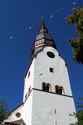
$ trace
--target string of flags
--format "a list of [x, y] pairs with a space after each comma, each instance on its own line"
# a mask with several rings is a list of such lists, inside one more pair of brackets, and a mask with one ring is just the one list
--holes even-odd
[[[76, 7], [74, 6], [81, 0], [76, 0], [78, 1], [75, 1], [71, 3], [63, 8], [58, 9], [57, 11], [49, 14], [48, 17], [49, 18], [54, 18], [52, 17], [56, 16], [56, 14], [61, 12], [66, 9], [72, 6]], [[9, 38], [12, 40], [15, 36], [17, 34], [24, 31], [30, 30], [34, 27], [33, 26], [40, 23], [40, 20], [32, 24], [27, 26], [23, 29], [20, 31], [13, 33]], [[41, 18], [42, 18], [42, 17], [41, 16]]]

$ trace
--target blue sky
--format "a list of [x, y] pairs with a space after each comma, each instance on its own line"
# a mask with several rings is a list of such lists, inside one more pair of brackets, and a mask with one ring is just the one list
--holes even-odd
[[[58, 48], [59, 52], [66, 62], [68, 66], [68, 68], [71, 84], [72, 89], [75, 100], [76, 102], [78, 98], [83, 96], [83, 65], [73, 61], [72, 58], [73, 54], [72, 53], [72, 49], [69, 44], [68, 42], [68, 38], [73, 37], [75, 37], [75, 29], [74, 25], [70, 25], [65, 23], [65, 20], [66, 16], [71, 14], [71, 11], [73, 7], [72, 5], [59, 13], [57, 13], [51, 18], [48, 16], [52, 13], [57, 12], [58, 9], [65, 7], [77, 0], [26, 0], [0, 0], [0, 101], [1, 99], [5, 99], [7, 100], [9, 109], [11, 110], [13, 109], [21, 103], [22, 103], [23, 90], [24, 84], [24, 76], [28, 67], [28, 65], [31, 53], [31, 48], [39, 29], [40, 23], [37, 23], [35, 26], [34, 24], [31, 30], [27, 29], [26, 31], [23, 31], [23, 29], [31, 24], [38, 22], [40, 19], [41, 15], [44, 15], [45, 19], [45, 23], [48, 28], [49, 32], [52, 36], [53, 37]], [[83, 5], [83, 1], [81, 0], [77, 3], [75, 7], [79, 7]], [[12, 40], [10, 38], [14, 33], [14, 36]]]

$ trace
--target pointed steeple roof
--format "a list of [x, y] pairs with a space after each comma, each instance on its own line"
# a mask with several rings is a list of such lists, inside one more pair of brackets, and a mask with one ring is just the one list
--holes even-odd
[[51, 36], [50, 34], [49, 36], [48, 30], [44, 22], [44, 19], [42, 19], [40, 29], [39, 27], [39, 32], [37, 36], [36, 35], [36, 40], [42, 39], [42, 38], [50, 40], [54, 40], [53, 39]]
[[55, 42], [54, 41], [52, 37], [51, 36], [50, 34], [49, 36], [48, 30], [44, 22], [44, 19], [42, 18], [41, 26], [40, 26], [38, 35], [37, 35], [32, 47], [32, 56], [36, 55], [39, 51], [40, 53], [40, 49], [41, 50], [46, 46], [50, 46], [54, 48], [56, 48]]

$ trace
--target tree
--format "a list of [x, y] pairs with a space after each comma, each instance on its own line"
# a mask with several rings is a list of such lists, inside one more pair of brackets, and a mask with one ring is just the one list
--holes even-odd
[[73, 59], [79, 63], [83, 64], [83, 7], [79, 8], [73, 8], [72, 11], [72, 15], [68, 16], [66, 19], [66, 23], [71, 24], [75, 24], [77, 37], [73, 38], [70, 38], [69, 40], [71, 47], [72, 45], [73, 51]]
[[79, 102], [77, 102], [79, 110], [76, 114], [76, 116], [78, 120], [77, 125], [83, 125], [83, 97], [82, 99], [81, 97]]
[[78, 109], [78, 112], [73, 114], [77, 119], [78, 121], [74, 124], [70, 124], [73, 125], [83, 125], [83, 98], [80, 98], [80, 101], [76, 103], [79, 105], [77, 105]]
[[9, 114], [10, 114], [7, 106], [6, 101], [2, 100], [1, 102], [0, 100], [0, 123], [4, 121], [4, 120], [8, 118]]

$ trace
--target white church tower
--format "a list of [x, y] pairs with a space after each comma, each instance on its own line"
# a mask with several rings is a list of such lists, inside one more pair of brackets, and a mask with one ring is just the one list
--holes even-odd
[[38, 35], [37, 35], [32, 47], [32, 52], [30, 65], [26, 73], [25, 78], [24, 87], [23, 104], [22, 104], [14, 110], [6, 121], [6, 124], [11, 125], [69, 125], [76, 122], [76, 118], [73, 116], [71, 116], [69, 115], [76, 111], [75, 110], [74, 102], [71, 90], [69, 78], [68, 71], [65, 61], [62, 59], [57, 50], [56, 44], [55, 44], [53, 39], [48, 33], [48, 31], [44, 23], [44, 21], [41, 25]]

